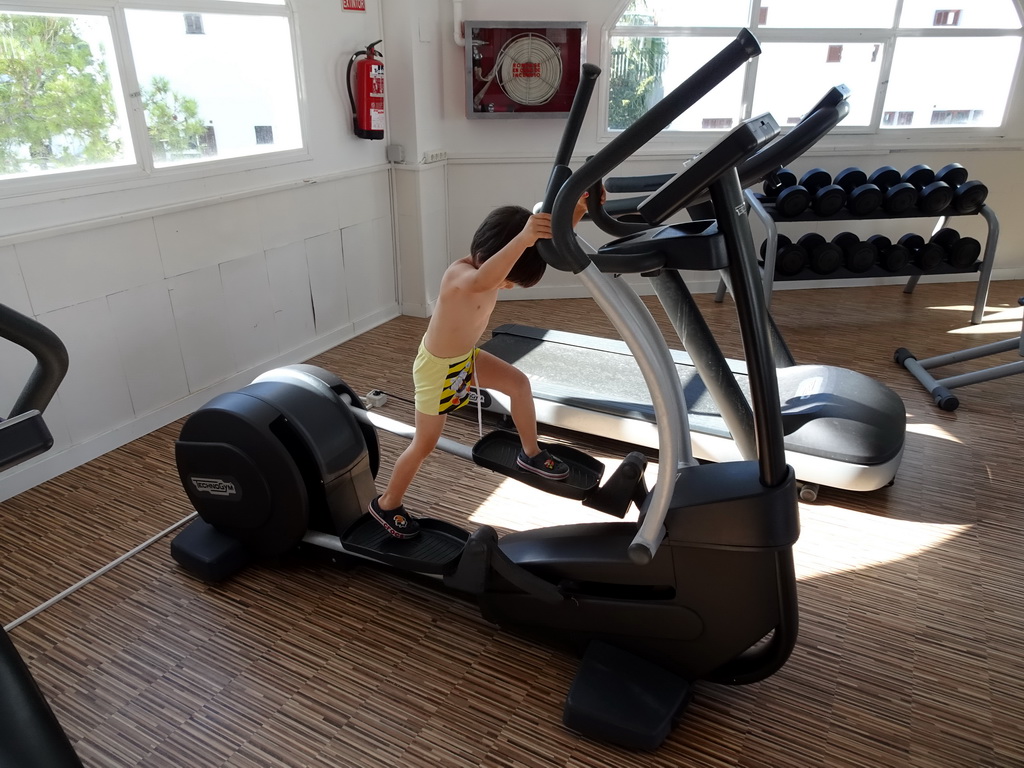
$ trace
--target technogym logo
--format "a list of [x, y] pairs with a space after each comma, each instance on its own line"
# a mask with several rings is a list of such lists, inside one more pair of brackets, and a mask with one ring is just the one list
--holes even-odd
[[235, 482], [227, 479], [191, 476], [190, 479], [194, 487], [198, 493], [214, 496], [226, 497], [238, 495], [238, 491]]

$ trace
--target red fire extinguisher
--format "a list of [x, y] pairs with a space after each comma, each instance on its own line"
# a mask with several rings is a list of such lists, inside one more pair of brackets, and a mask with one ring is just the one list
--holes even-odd
[[[352, 55], [348, 63], [346, 74], [348, 93], [352, 110], [354, 132], [357, 137], [368, 139], [384, 139], [384, 71], [383, 62], [375, 48], [383, 40], [378, 40]], [[353, 94], [353, 84], [352, 71], [355, 65], [355, 94]]]

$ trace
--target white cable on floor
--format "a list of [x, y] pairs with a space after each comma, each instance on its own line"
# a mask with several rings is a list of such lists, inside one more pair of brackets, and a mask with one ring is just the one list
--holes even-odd
[[86, 577], [77, 583], [4, 627], [4, 631], [9, 631], [96, 579], [131, 557], [137, 554], [176, 529], [196, 518], [199, 513], [193, 513], [115, 560]]

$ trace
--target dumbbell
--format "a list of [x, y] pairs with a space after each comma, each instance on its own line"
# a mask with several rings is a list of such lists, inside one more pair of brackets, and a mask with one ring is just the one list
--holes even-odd
[[797, 242], [807, 253], [807, 263], [810, 270], [820, 275], [827, 275], [836, 271], [843, 264], [843, 253], [839, 246], [826, 240], [820, 233], [807, 233], [799, 238]]
[[[792, 242], [786, 235], [778, 234], [776, 244], [776, 251], [775, 272], [782, 276], [793, 276], [804, 270], [808, 262], [808, 255], [805, 249], [801, 246]], [[767, 240], [762, 242], [760, 251], [763, 264], [767, 247]]]
[[862, 273], [867, 271], [875, 265], [878, 255], [878, 250], [872, 243], [862, 240], [855, 234], [851, 232], [841, 232], [832, 239], [832, 243], [838, 246], [843, 254], [843, 263], [847, 270], [854, 273]]
[[851, 167], [843, 170], [834, 178], [834, 183], [843, 188], [847, 195], [846, 208], [856, 216], [865, 216], [873, 212], [882, 205], [884, 195], [877, 185], [868, 182], [866, 173], [859, 168]]
[[775, 172], [765, 179], [762, 186], [765, 195], [775, 199], [775, 210], [781, 216], [790, 218], [800, 215], [810, 206], [811, 196], [807, 189], [797, 183], [797, 177], [791, 170], [784, 168]]
[[898, 243], [906, 248], [909, 252], [911, 262], [924, 273], [935, 269], [945, 259], [945, 252], [940, 246], [932, 242], [926, 242], [920, 234], [908, 233], [899, 238]]
[[902, 176], [902, 181], [912, 184], [918, 191], [917, 208], [927, 215], [935, 215], [949, 208], [953, 201], [954, 191], [952, 187], [944, 181], [937, 181], [935, 172], [927, 165], [920, 164], [911, 167]]
[[903, 272], [912, 258], [907, 246], [899, 242], [893, 244], [890, 239], [883, 235], [872, 235], [867, 240], [876, 247], [879, 255], [878, 263], [884, 270], [894, 273]]
[[952, 206], [958, 213], [973, 213], [980, 209], [987, 198], [988, 192], [987, 186], [978, 180], [969, 180], [967, 168], [958, 163], [951, 163], [939, 170], [935, 175], [936, 181], [944, 181], [954, 190]]
[[821, 168], [814, 168], [803, 175], [800, 179], [800, 186], [804, 187], [811, 195], [810, 207], [818, 216], [827, 217], [835, 215], [845, 206], [847, 197], [846, 192], [840, 185], [834, 184], [830, 174]]
[[872, 173], [868, 178], [868, 182], [877, 185], [883, 194], [882, 208], [890, 215], [901, 215], [907, 213], [916, 205], [918, 197], [918, 191], [913, 185], [902, 181], [902, 177], [899, 171], [891, 166], [883, 166]]
[[943, 228], [932, 236], [931, 241], [944, 251], [944, 259], [952, 268], [964, 270], [974, 266], [981, 254], [981, 244], [977, 239], [970, 237], [961, 237], [957, 230], [950, 228]]

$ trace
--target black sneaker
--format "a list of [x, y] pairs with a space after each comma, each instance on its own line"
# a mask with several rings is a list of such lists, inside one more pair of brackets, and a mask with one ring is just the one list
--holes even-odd
[[570, 474], [568, 465], [554, 457], [548, 451], [544, 450], [532, 458], [526, 456], [524, 451], [520, 450], [517, 456], [517, 464], [519, 468], [531, 472], [548, 479], [559, 480], [565, 479]]
[[419, 525], [417, 521], [406, 513], [403, 505], [391, 510], [383, 510], [379, 504], [380, 495], [371, 501], [368, 506], [368, 511], [387, 531], [391, 536], [401, 539], [409, 539], [419, 535]]

